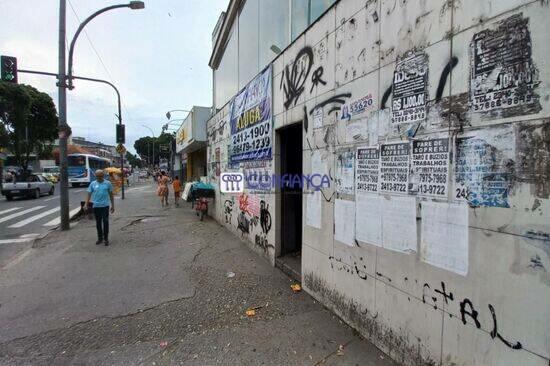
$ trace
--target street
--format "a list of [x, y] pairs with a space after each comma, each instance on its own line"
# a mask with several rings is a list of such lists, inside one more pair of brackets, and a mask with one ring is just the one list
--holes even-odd
[[[57, 183], [55, 189], [55, 194], [52, 196], [44, 195], [37, 199], [23, 197], [19, 198], [14, 198], [13, 201], [7, 201], [4, 196], [0, 196], [0, 264], [12, 255], [28, 245], [35, 238], [43, 234], [59, 225], [59, 188]], [[70, 204], [71, 216], [80, 210], [80, 203], [85, 197], [85, 187], [69, 189], [70, 196]]]
[[[147, 365], [173, 364], [198, 365], [215, 364], [318, 365], [394, 365], [378, 349], [357, 336], [355, 332], [304, 292], [294, 293], [289, 286], [295, 282], [252, 252], [237, 238], [210, 218], [201, 223], [187, 202], [178, 208], [161, 209], [152, 183], [143, 183], [128, 190], [127, 200], [116, 200], [116, 210], [111, 219], [111, 246], [95, 245], [95, 222], [84, 218], [68, 232], [54, 231], [25, 250], [0, 268], [0, 365], [28, 364], [39, 365], [92, 364]], [[254, 309], [254, 316], [245, 314], [248, 309]]]

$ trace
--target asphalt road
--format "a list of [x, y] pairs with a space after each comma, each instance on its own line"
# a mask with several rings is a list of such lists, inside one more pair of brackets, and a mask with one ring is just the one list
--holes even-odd
[[[14, 254], [27, 245], [35, 238], [43, 234], [59, 225], [59, 188], [57, 183], [54, 196], [44, 195], [38, 199], [26, 198], [14, 198], [13, 201], [7, 201], [4, 196], [0, 196], [0, 265]], [[70, 210], [75, 213], [80, 207], [80, 203], [85, 197], [85, 187], [79, 188], [69, 188], [69, 194]]]

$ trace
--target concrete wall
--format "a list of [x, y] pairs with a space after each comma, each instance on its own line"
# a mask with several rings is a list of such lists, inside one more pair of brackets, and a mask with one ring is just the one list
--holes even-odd
[[[550, 11], [548, 1], [529, 0], [341, 0], [273, 62], [273, 129], [302, 121], [304, 128], [303, 173], [321, 169], [330, 175], [333, 185], [316, 196], [304, 196], [302, 269], [303, 287], [399, 362], [409, 365], [549, 365], [550, 355], [550, 49], [545, 30]], [[277, 191], [261, 193], [246, 191], [244, 195], [216, 195], [215, 218], [245, 240], [251, 248], [272, 262], [280, 251], [277, 232], [279, 207]], [[208, 164], [210, 181], [219, 186], [218, 172], [256, 170], [278, 172], [278, 147], [275, 143], [273, 161], [229, 164], [230, 131], [227, 105], [208, 122]], [[354, 173], [358, 146], [401, 152], [411, 150], [398, 158], [384, 157], [374, 166], [384, 174]], [[420, 153], [412, 148], [438, 144], [448, 140], [449, 152], [438, 157]], [[418, 103], [411, 122], [401, 120], [406, 113], [396, 102], [401, 97]], [[364, 193], [355, 188], [361, 182], [378, 191]], [[423, 160], [443, 169], [423, 172]], [[269, 214], [269, 230], [259, 222]], [[415, 83], [404, 89], [406, 75]], [[394, 172], [406, 174], [404, 185]], [[349, 118], [341, 118], [346, 111], [355, 111]], [[504, 88], [509, 98], [498, 99]], [[392, 143], [403, 143], [399, 151]]]

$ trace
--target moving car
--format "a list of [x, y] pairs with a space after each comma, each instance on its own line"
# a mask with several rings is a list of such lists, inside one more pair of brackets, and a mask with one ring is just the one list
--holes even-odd
[[55, 184], [59, 181], [59, 178], [60, 170], [58, 166], [47, 166], [43, 168], [43, 171], [41, 175], [47, 180]]
[[15, 182], [3, 184], [1, 193], [5, 196], [8, 201], [12, 200], [13, 197], [22, 196], [38, 198], [43, 194], [53, 195], [55, 189], [53, 184], [45, 179], [42, 175], [32, 174], [27, 176], [24, 181], [20, 181], [16, 177]]

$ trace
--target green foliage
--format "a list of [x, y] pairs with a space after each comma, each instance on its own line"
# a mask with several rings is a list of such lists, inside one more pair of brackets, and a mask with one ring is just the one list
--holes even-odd
[[15, 155], [15, 159], [19, 165], [26, 169], [29, 163], [29, 155], [34, 153], [41, 157], [51, 154], [51, 146], [57, 136], [57, 129], [58, 119], [55, 106], [50, 96], [28, 85], [0, 82], [0, 143]]
[[153, 138], [149, 136], [142, 137], [134, 142], [134, 147], [138, 155], [142, 157], [146, 161], [152, 162], [153, 156], [153, 141], [154, 143], [154, 154], [155, 164], [158, 164], [161, 157], [168, 158], [170, 157], [170, 152], [160, 152], [160, 145], [170, 145], [174, 140], [173, 134], [167, 133], [163, 133], [158, 137]]
[[140, 158], [133, 154], [127, 151], [126, 154], [126, 158], [131, 166], [140, 168], [144, 166], [144, 163]]

